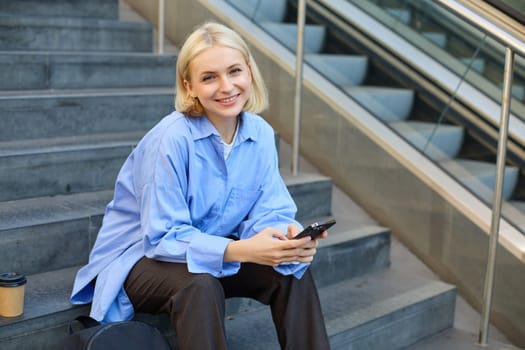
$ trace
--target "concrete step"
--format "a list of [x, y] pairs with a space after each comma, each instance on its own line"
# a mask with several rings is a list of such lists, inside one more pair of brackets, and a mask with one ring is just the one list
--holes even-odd
[[263, 1], [257, 0], [226, 0], [246, 16], [251, 19], [258, 22], [281, 22], [285, 20], [287, 5], [286, 0], [267, 0]]
[[[4, 271], [19, 271], [25, 274], [34, 274], [81, 264], [85, 263], [101, 223], [106, 204], [112, 199], [114, 180], [122, 162], [115, 162], [115, 166], [110, 169], [106, 160], [101, 160], [101, 168], [87, 177], [106, 177], [106, 190], [64, 195], [46, 196], [15, 200], [0, 202], [0, 265]], [[326, 189], [332, 186], [331, 180], [323, 176], [304, 174], [285, 181], [298, 207], [298, 218], [316, 217], [318, 213], [330, 216], [331, 206], [331, 198], [326, 196]], [[84, 172], [89, 172], [89, 168], [98, 166], [81, 167], [81, 163], [86, 161], [82, 160], [77, 164], [71, 164], [70, 168], [80, 167], [73, 175], [67, 175], [76, 182], [85, 177]], [[37, 190], [41, 180], [31, 184], [25, 184]], [[126, 152], [126, 149], [116, 149], [109, 153]], [[75, 154], [70, 158], [74, 159], [81, 155]], [[23, 178], [30, 177], [26, 171]]]
[[388, 8], [385, 8], [385, 11], [398, 20], [404, 24], [407, 25], [411, 22], [412, 16], [412, 12], [409, 10], [401, 8], [395, 8], [389, 7], [391, 8], [386, 7]]
[[343, 88], [349, 95], [378, 118], [386, 122], [392, 122], [406, 120], [412, 111], [414, 102], [414, 91], [402, 88], [375, 86], [360, 86], [358, 87], [350, 86]]
[[0, 50], [31, 51], [90, 51], [151, 52], [153, 40], [152, 28], [149, 23], [133, 22], [124, 22], [113, 20], [107, 20], [76, 18], [26, 17], [0, 15]]
[[525, 101], [525, 84], [524, 86], [522, 82], [520, 82], [519, 85], [515, 84], [513, 85], [512, 90], [512, 96], [522, 101]]
[[[492, 203], [496, 172], [496, 164], [487, 162], [463, 159], [455, 159], [439, 162], [444, 169], [451, 173], [455, 178], [485, 201]], [[519, 170], [517, 167], [506, 165], [504, 172], [504, 177], [502, 194], [503, 199], [507, 200], [511, 197], [518, 182]]]
[[454, 158], [458, 155], [464, 140], [464, 129], [460, 126], [413, 121], [390, 122], [390, 126], [421, 151], [434, 160], [439, 161]]
[[5, 14], [17, 16], [40, 16], [63, 17], [79, 17], [109, 19], [118, 19], [118, 0], [92, 0], [88, 1], [82, 0], [25, 0], [21, 1], [5, 0], [0, 0], [0, 14]]
[[[97, 191], [112, 189], [119, 170], [127, 157], [146, 131], [138, 131], [128, 133], [91, 135], [80, 137], [62, 138], [51, 140], [36, 140], [28, 143], [24, 146], [19, 142], [5, 143], [0, 155], [0, 201], [9, 201], [27, 198]], [[291, 190], [293, 198], [304, 198], [305, 204], [297, 214], [297, 218], [323, 216], [330, 215], [331, 193], [331, 182], [328, 178], [313, 174], [303, 174], [299, 176], [288, 176], [287, 181], [294, 186]]]
[[446, 33], [438, 32], [424, 32], [421, 34], [431, 42], [439, 47], [439, 48], [446, 49], [447, 41], [447, 35]]
[[164, 116], [173, 111], [174, 99], [174, 88], [135, 88], [133, 89], [63, 90], [21, 91], [1, 92], [0, 97], [0, 117], [2, 124], [0, 131], [0, 142], [9, 141], [76, 136], [104, 133], [126, 132], [149, 129]]
[[[387, 350], [402, 349], [444, 329], [451, 327], [453, 320], [456, 291], [454, 287], [439, 281], [424, 281], [401, 274], [394, 270], [388, 269], [320, 288], [319, 292], [322, 304], [325, 321], [332, 349]], [[270, 313], [266, 306], [260, 309], [228, 318], [226, 326], [230, 350], [240, 349], [279, 349]]]
[[298, 205], [298, 210], [296, 216], [297, 220], [303, 220], [309, 218], [316, 218], [331, 215], [332, 191], [332, 183], [331, 179], [319, 174], [303, 172], [295, 176], [285, 170], [281, 170], [281, 174], [288, 187], [290, 193]]
[[68, 333], [69, 322], [80, 315], [85, 315], [89, 313], [89, 306], [73, 307], [69, 302], [69, 298], [72, 288], [74, 277], [79, 267], [72, 267], [67, 269], [27, 276], [28, 280], [26, 287], [24, 314], [16, 318], [0, 318], [0, 339], [2, 343], [2, 349], [34, 350], [39, 349], [61, 349], [63, 341]]
[[66, 196], [42, 197], [16, 201], [0, 202], [0, 216], [1, 220], [0, 233], [0, 264], [5, 271], [19, 271], [28, 275], [83, 264], [87, 261], [89, 252], [93, 244], [101, 224], [105, 206], [111, 200], [113, 193], [109, 191], [104, 191], [78, 194]]
[[304, 59], [334, 84], [342, 86], [361, 85], [365, 79], [368, 67], [368, 59], [366, 56], [362, 56], [331, 54], [307, 54]]
[[118, 88], [145, 87], [174, 87], [175, 81], [175, 68], [176, 56], [170, 55], [156, 55], [148, 53], [94, 53], [90, 52], [74, 53], [40, 52], [5, 52], [0, 52], [0, 90], [9, 90], [66, 89]]
[[485, 70], [486, 66], [486, 63], [484, 59], [482, 59], [478, 58], [474, 59], [470, 57], [465, 57], [467, 58], [460, 58], [460, 60], [464, 63], [466, 67], [471, 67], [471, 69], [477, 72], [482, 74]]
[[[382, 270], [390, 266], [390, 230], [383, 227], [365, 225], [367, 226], [353, 227], [343, 226], [342, 232], [333, 232], [330, 228], [328, 238], [320, 241], [318, 253], [311, 268], [314, 274], [317, 286], [322, 287], [330, 285], [340, 281], [364, 275], [373, 272]], [[338, 225], [343, 222], [340, 219]]]
[[[140, 138], [130, 133], [128, 138], [121, 141], [101, 141], [91, 144], [76, 143], [54, 147], [44, 147], [22, 150], [0, 152], [0, 201], [7, 201], [19, 199], [74, 193], [89, 192], [112, 189], [117, 175], [122, 165]], [[106, 138], [110, 135], [102, 135]]]
[[[295, 52], [297, 47], [297, 25], [290, 23], [264, 22], [260, 25], [292, 52]], [[326, 33], [326, 28], [322, 26], [307, 24], [304, 28], [304, 54], [320, 53], [323, 47]]]
[[407, 348], [406, 350], [441, 350], [445, 349], [462, 350], [520, 350], [520, 349], [510, 344], [499, 341], [490, 338], [487, 345], [481, 346], [479, 343], [478, 334], [476, 334], [455, 328], [450, 328], [433, 336], [423, 340], [414, 345]]
[[[0, 318], [0, 338], [3, 350], [46, 349], [59, 349], [66, 334], [68, 323], [78, 315], [87, 314], [89, 310], [88, 306], [73, 306], [68, 302], [74, 277], [79, 266], [72, 267], [36, 274], [28, 276], [24, 313], [21, 317], [14, 319]], [[344, 277], [329, 271], [336, 278], [328, 284], [338, 283], [342, 278], [356, 278], [364, 273], [368, 273], [388, 266], [389, 260], [384, 258], [388, 256], [390, 232], [380, 227], [365, 227], [361, 230], [355, 229], [337, 239], [327, 241], [319, 248], [318, 259], [314, 263], [314, 274], [319, 284], [326, 285], [326, 278], [322, 275], [330, 270], [336, 268], [344, 273]], [[237, 298], [227, 300], [227, 314], [231, 316], [249, 313], [260, 309], [261, 304], [243, 299]], [[153, 317], [146, 315], [138, 315], [137, 318], [149, 321], [165, 329], [166, 333], [170, 333], [170, 328], [169, 322], [165, 316]], [[377, 261], [371, 264], [367, 254], [359, 250], [370, 251], [372, 256], [378, 257]], [[355, 264], [362, 265], [362, 270], [351, 268]], [[333, 255], [337, 259], [330, 263], [328, 258]], [[365, 257], [361, 264], [359, 257]]]

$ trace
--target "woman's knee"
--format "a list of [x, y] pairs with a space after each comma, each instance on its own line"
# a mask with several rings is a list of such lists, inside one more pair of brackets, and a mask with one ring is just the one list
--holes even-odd
[[202, 291], [206, 293], [210, 292], [218, 292], [216, 291], [222, 292], [222, 286], [219, 280], [215, 277], [209, 274], [197, 274], [193, 279], [189, 286], [190, 288]]
[[202, 303], [217, 302], [222, 303], [225, 297], [224, 295], [224, 291], [220, 282], [218, 279], [209, 274], [198, 274], [193, 277], [190, 283], [188, 283], [186, 287], [173, 297], [180, 298], [189, 299], [196, 303]]

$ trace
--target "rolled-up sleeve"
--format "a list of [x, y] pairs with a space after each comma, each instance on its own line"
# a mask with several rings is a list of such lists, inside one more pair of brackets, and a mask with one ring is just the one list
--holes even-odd
[[231, 241], [230, 239], [218, 236], [205, 235], [201, 235], [194, 238], [189, 245], [188, 249], [187, 260], [189, 271], [195, 273], [210, 273], [216, 277], [222, 277], [232, 275], [238, 272], [240, 266], [240, 262], [223, 262], [225, 249]]

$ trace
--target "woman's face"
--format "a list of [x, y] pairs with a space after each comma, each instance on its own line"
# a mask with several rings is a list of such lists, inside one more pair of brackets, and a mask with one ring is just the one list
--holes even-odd
[[241, 112], [248, 99], [251, 92], [251, 84], [252, 80], [250, 68], [245, 61], [240, 51], [224, 46], [214, 46], [205, 50], [198, 55], [190, 62], [189, 69], [190, 81], [185, 81], [185, 87], [192, 97], [197, 97], [203, 107], [208, 118], [213, 122], [224, 122], [228, 118], [234, 120]]

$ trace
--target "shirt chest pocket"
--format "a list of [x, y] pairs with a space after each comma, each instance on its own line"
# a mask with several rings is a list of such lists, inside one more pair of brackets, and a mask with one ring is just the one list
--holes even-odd
[[223, 219], [223, 226], [228, 227], [237, 226], [241, 221], [245, 219], [254, 206], [261, 195], [263, 191], [255, 190], [250, 190], [238, 188], [232, 188], [225, 203]]

